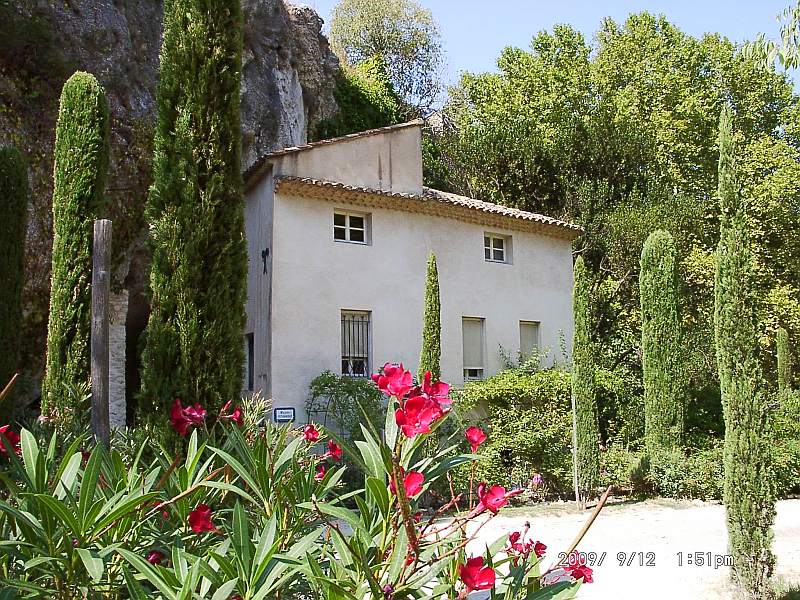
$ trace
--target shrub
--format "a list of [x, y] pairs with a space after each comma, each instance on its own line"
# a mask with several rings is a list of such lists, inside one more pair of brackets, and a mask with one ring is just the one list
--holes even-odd
[[675, 245], [672, 237], [667, 231], [657, 230], [650, 234], [643, 247], [641, 257], [640, 288], [642, 327], [642, 365], [644, 385], [645, 431], [647, 449], [652, 452], [660, 448], [679, 446], [684, 430], [684, 416], [685, 410], [682, 385], [684, 381], [680, 359], [682, 353], [677, 299]]
[[325, 371], [311, 381], [309, 388], [309, 396], [305, 408], [309, 420], [323, 425], [326, 429], [330, 428], [352, 439], [359, 433], [364, 411], [372, 421], [379, 422], [384, 409], [381, 394], [370, 380], [338, 375], [330, 371]]
[[431, 252], [428, 260], [426, 277], [425, 298], [425, 305], [423, 319], [422, 344], [417, 378], [421, 381], [425, 373], [429, 371], [433, 381], [439, 381], [441, 374], [440, 366], [441, 352], [441, 331], [440, 314], [441, 310], [438, 272], [435, 254]]
[[[379, 389], [390, 395], [382, 433], [368, 419], [361, 428], [361, 438], [352, 444], [309, 425], [301, 431], [269, 424], [257, 426], [264, 413], [256, 402], [210, 414], [200, 405], [173, 404], [170, 420], [184, 442], [177, 455], [162, 447], [149, 451], [147, 440], [132, 454], [99, 446], [84, 454], [89, 435], [64, 443], [55, 436], [41, 444], [25, 429], [19, 437], [6, 427], [0, 436], [0, 534], [4, 538], [0, 569], [2, 587], [30, 598], [167, 598], [364, 597], [464, 598], [472, 590], [492, 589], [492, 596], [506, 600], [571, 599], [592, 571], [579, 563], [540, 570], [545, 548], [525, 531], [499, 537], [472, 559], [465, 549], [481, 528], [520, 491], [481, 483], [473, 503], [453, 497], [440, 511], [464, 508], [450, 519], [440, 520], [441, 511], [424, 518], [418, 511], [418, 499], [428, 486], [448, 475], [449, 470], [476, 460], [474, 455], [448, 455], [449, 449], [429, 457], [421, 451], [429, 436], [446, 421], [447, 387], [413, 387], [411, 373], [390, 365], [378, 380]], [[365, 475], [363, 488], [345, 496], [337, 490], [345, 469], [340, 462], [343, 450]], [[355, 501], [357, 511], [342, 505], [347, 496]], [[325, 454], [313, 453], [316, 444], [325, 441]]]
[[762, 378], [758, 339], [757, 300], [753, 285], [754, 264], [745, 212], [739, 194], [739, 183], [736, 172], [731, 109], [726, 106], [722, 111], [719, 128], [719, 193], [721, 209], [720, 239], [716, 258], [714, 322], [717, 360], [726, 430], [724, 456], [725, 479], [724, 492], [729, 540], [729, 551], [735, 564], [732, 572], [735, 582], [742, 592], [754, 598], [770, 598], [770, 578], [776, 561], [771, 550], [775, 492], [770, 463], [770, 442], [767, 421], [765, 384]]
[[151, 308], [142, 358], [142, 399], [155, 409], [166, 410], [173, 398], [179, 397], [190, 403], [201, 402], [215, 409], [238, 395], [242, 384], [244, 353], [242, 338], [245, 320], [247, 260], [241, 168], [241, 132], [239, 118], [242, 34], [240, 0], [174, 0], [164, 3], [163, 35], [157, 102], [157, 123], [154, 141], [153, 182], [144, 212], [151, 228], [149, 240], [152, 256], [149, 287]]
[[[489, 440], [481, 449], [482, 461], [477, 465], [478, 479], [509, 482], [526, 487], [536, 472], [540, 474], [549, 493], [559, 495], [567, 494], [572, 488], [570, 390], [570, 376], [568, 372], [556, 369], [528, 372], [518, 369], [504, 371], [482, 381], [469, 382], [463, 389], [454, 394], [456, 408], [464, 426], [471, 424], [484, 425], [489, 434]], [[512, 467], [507, 467], [503, 455], [510, 450]], [[466, 489], [464, 473], [459, 481]]]
[[[0, 256], [4, 257], [0, 263], [0, 338], [0, 388], [3, 388], [20, 368], [20, 361], [22, 309], [22, 294], [25, 277], [25, 242], [29, 191], [28, 189], [27, 166], [21, 154], [15, 147], [0, 148]], [[7, 413], [12, 412], [4, 408], [3, 412]]]
[[70, 403], [66, 389], [89, 381], [89, 354], [91, 306], [91, 282], [93, 223], [103, 205], [108, 156], [109, 116], [105, 92], [93, 75], [77, 71], [63, 86], [56, 130], [53, 205], [54, 238], [53, 243], [50, 305], [48, 329], [46, 374], [42, 388], [42, 412], [66, 409]]
[[573, 444], [575, 448], [575, 474], [577, 489], [583, 502], [594, 493], [599, 480], [599, 426], [595, 385], [595, 366], [592, 349], [590, 315], [590, 284], [583, 258], [579, 256], [576, 260], [574, 270], [573, 310], [575, 323], [573, 347], [572, 376], [572, 403], [575, 421]]

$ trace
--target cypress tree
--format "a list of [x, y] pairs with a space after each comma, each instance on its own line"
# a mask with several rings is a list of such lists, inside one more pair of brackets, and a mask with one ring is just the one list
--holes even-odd
[[775, 494], [769, 449], [770, 445], [767, 426], [767, 403], [759, 354], [756, 311], [757, 301], [753, 286], [754, 266], [744, 209], [739, 194], [730, 108], [725, 106], [720, 117], [719, 136], [719, 193], [721, 213], [720, 239], [717, 251], [715, 281], [715, 341], [725, 424], [724, 461], [725, 478], [723, 491], [729, 542], [729, 552], [733, 557], [732, 577], [738, 586], [748, 597], [761, 599], [773, 597], [769, 579], [774, 567], [774, 556], [771, 551], [772, 529], [775, 513]]
[[20, 368], [21, 327], [22, 315], [22, 294], [25, 277], [25, 239], [27, 224], [27, 212], [29, 193], [26, 164], [20, 152], [14, 147], [0, 148], [0, 254], [3, 258], [0, 262], [0, 388], [4, 387]]
[[574, 268], [574, 288], [573, 297], [574, 327], [572, 372], [571, 376], [574, 419], [575, 467], [577, 489], [581, 501], [585, 501], [593, 492], [599, 481], [599, 430], [595, 388], [595, 370], [591, 345], [589, 280], [585, 265], [582, 257], [577, 257]]
[[684, 429], [684, 408], [681, 384], [683, 378], [680, 359], [681, 354], [680, 329], [677, 300], [675, 245], [670, 232], [658, 230], [651, 233], [644, 244], [641, 256], [640, 289], [642, 328], [642, 361], [644, 386], [645, 436], [647, 448], [650, 453], [659, 448], [679, 445]]
[[776, 342], [777, 348], [777, 368], [778, 390], [779, 399], [782, 403], [786, 398], [790, 390], [791, 380], [791, 361], [789, 351], [789, 347], [788, 332], [782, 327], [777, 330]]
[[425, 305], [423, 321], [422, 346], [419, 364], [418, 377], [421, 382], [426, 371], [431, 371], [432, 381], [438, 381], [441, 376], [440, 362], [441, 354], [441, 331], [440, 314], [441, 310], [437, 264], [435, 255], [431, 251], [427, 265], [427, 273], [425, 293]]
[[189, 403], [199, 402], [212, 409], [237, 396], [241, 390], [244, 358], [242, 334], [245, 320], [247, 253], [244, 229], [243, 188], [241, 175], [240, 86], [241, 71], [242, 21], [239, 0], [167, 0], [164, 4], [164, 24], [157, 95], [157, 122], [154, 145], [154, 182], [150, 190], [145, 213], [149, 223], [152, 260], [150, 279], [151, 312], [146, 332], [146, 344], [142, 359], [142, 400], [163, 407], [177, 396]]
[[103, 205], [108, 162], [109, 116], [105, 92], [94, 76], [84, 72], [76, 72], [67, 81], [62, 90], [56, 133], [54, 160], [53, 221], [54, 230], [49, 321], [48, 327], [46, 376], [43, 383], [42, 412], [68, 407], [70, 400], [67, 387], [88, 383], [90, 374], [91, 281], [93, 222]]

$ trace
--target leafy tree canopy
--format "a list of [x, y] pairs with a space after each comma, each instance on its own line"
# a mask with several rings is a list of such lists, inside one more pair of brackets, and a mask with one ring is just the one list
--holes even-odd
[[412, 0], [342, 0], [333, 10], [329, 36], [333, 49], [344, 63], [354, 66], [379, 56], [384, 63], [392, 86], [403, 100], [409, 111], [419, 113], [429, 109], [441, 90], [439, 75], [443, 61], [440, 32], [431, 12]]

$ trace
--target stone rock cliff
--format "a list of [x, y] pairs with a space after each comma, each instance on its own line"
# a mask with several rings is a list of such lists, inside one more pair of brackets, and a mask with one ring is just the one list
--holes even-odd
[[[111, 112], [111, 160], [107, 188], [109, 201], [108, 218], [114, 219], [115, 280], [117, 287], [126, 287], [131, 297], [130, 327], [141, 327], [147, 308], [143, 301], [147, 259], [143, 244], [145, 228], [141, 212], [149, 183], [162, 4], [159, 0], [19, 0], [9, 3], [0, 2], [0, 145], [15, 144], [29, 156], [32, 194], [28, 235], [25, 337], [27, 343], [24, 368], [33, 375], [42, 367], [47, 319], [52, 228], [51, 205], [54, 131], [61, 85], [77, 69], [93, 72], [106, 88]], [[244, 40], [242, 93], [243, 165], [244, 169], [265, 151], [305, 142], [308, 128], [338, 111], [333, 95], [338, 61], [321, 32], [322, 20], [310, 7], [288, 5], [281, 0], [243, 0]]]

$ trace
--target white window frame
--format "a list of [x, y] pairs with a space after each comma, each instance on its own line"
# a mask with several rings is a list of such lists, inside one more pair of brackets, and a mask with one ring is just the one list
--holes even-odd
[[[511, 264], [512, 254], [512, 237], [509, 235], [503, 235], [495, 233], [484, 232], [483, 236], [484, 240], [484, 258], [486, 262], [506, 264]], [[501, 260], [494, 258], [496, 250], [500, 250], [503, 254], [503, 259]], [[502, 242], [502, 248], [498, 248], [496, 242]], [[485, 257], [487, 249], [489, 252], [489, 258]]]
[[[371, 245], [371, 215], [367, 213], [363, 213], [340, 209], [334, 209], [333, 214], [333, 239], [335, 242], [365, 245]], [[363, 229], [351, 226], [351, 217], [361, 218], [363, 222]], [[363, 241], [351, 239], [351, 230], [363, 231]], [[337, 215], [345, 216], [345, 226], [336, 225], [335, 221]], [[345, 235], [345, 239], [336, 239], [335, 234], [337, 229], [344, 230]]]
[[[464, 316], [462, 319], [462, 354], [463, 376], [465, 382], [470, 381], [481, 380], [485, 378], [486, 371], [485, 332], [485, 319], [481, 317], [470, 317]], [[479, 347], [481, 358], [481, 365], [467, 365], [463, 353], [464, 331], [463, 324], [468, 321], [471, 322], [476, 322], [480, 324], [480, 336]], [[476, 371], [474, 375], [469, 373], [469, 371]]]

